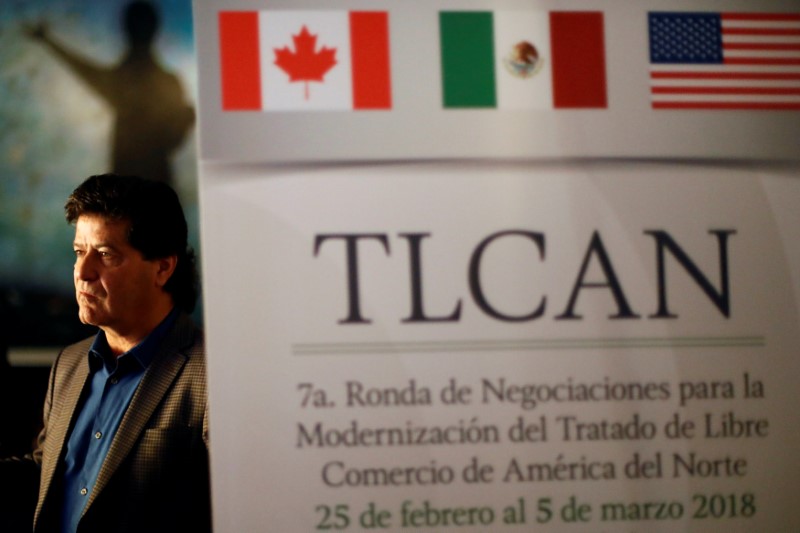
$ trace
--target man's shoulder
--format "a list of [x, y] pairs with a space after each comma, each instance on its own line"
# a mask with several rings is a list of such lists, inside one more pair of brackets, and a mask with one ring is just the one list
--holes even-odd
[[63, 348], [57, 357], [51, 368], [51, 372], [55, 380], [60, 383], [70, 379], [74, 376], [80, 376], [88, 367], [88, 352], [91, 347], [95, 337], [92, 336], [67, 346]]
[[88, 353], [96, 336], [91, 336], [63, 348], [58, 358], [58, 362], [63, 364], [64, 363], [80, 361], [84, 359]]
[[161, 349], [161, 357], [156, 365], [158, 373], [170, 367], [175, 379], [172, 390], [178, 398], [189, 392], [195, 399], [192, 405], [205, 406], [207, 401], [206, 382], [206, 356], [204, 343], [203, 332], [187, 314], [181, 313], [172, 328]]
[[206, 374], [206, 355], [203, 332], [194, 322], [188, 314], [180, 313], [171, 331], [160, 349], [161, 357], [179, 364], [182, 368], [181, 375], [181, 380], [187, 380], [205, 388]]
[[89, 352], [88, 351], [96, 337], [96, 335], [92, 335], [74, 343], [67, 346], [63, 350], [64, 352], [68, 351], [72, 352], [77, 351]]
[[203, 359], [205, 358], [205, 350], [203, 330], [197, 326], [189, 315], [182, 313], [178, 317], [172, 332], [172, 341], [177, 349], [189, 357]]

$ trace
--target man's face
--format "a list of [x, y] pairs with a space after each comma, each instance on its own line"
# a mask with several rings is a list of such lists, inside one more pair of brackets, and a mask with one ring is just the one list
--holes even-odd
[[127, 240], [128, 222], [112, 220], [98, 215], [80, 215], [76, 224], [74, 247], [76, 258], [74, 268], [74, 279], [80, 319], [83, 323], [97, 326], [119, 335], [125, 335], [134, 330], [159, 296], [163, 295], [162, 286], [158, 276], [159, 262], [145, 260], [140, 252], [131, 246]]

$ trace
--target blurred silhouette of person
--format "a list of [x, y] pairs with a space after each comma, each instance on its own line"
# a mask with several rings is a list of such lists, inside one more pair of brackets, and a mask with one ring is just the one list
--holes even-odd
[[112, 108], [114, 115], [112, 138], [111, 169], [114, 173], [145, 176], [169, 183], [173, 178], [169, 160], [173, 152], [182, 144], [195, 119], [194, 109], [187, 103], [178, 77], [164, 69], [153, 50], [154, 39], [159, 27], [159, 17], [152, 3], [135, 0], [125, 7], [122, 19], [122, 25], [128, 44], [128, 49], [118, 64], [110, 67], [100, 66], [65, 46], [51, 36], [47, 24], [43, 23], [25, 28], [27, 34], [44, 45]]

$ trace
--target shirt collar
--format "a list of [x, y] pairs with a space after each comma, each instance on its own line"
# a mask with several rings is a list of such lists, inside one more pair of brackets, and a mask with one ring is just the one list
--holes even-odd
[[104, 362], [110, 370], [114, 370], [121, 361], [136, 361], [143, 369], [148, 367], [155, 357], [159, 345], [175, 322], [179, 313], [177, 308], [173, 308], [160, 324], [145, 337], [140, 343], [118, 357], [114, 357], [108, 344], [105, 333], [102, 329], [98, 331], [88, 354]]

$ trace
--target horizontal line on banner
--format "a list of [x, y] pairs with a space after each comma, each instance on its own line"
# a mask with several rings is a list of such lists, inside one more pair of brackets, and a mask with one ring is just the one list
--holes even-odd
[[664, 78], [653, 78], [651, 81], [651, 87], [655, 88], [662, 87], [697, 87], [720, 88], [740, 88], [744, 89], [755, 88], [800, 88], [800, 75], [795, 79], [734, 79], [712, 78], [705, 79], [699, 78], [676, 78], [672, 79]]
[[668, 86], [654, 86], [652, 89], [653, 94], [703, 94], [726, 95], [800, 95], [800, 86], [796, 87], [736, 87], [702, 86], [678, 85]]
[[782, 102], [722, 102], [694, 101], [652, 101], [652, 109], [699, 110], [746, 110], [769, 111], [785, 111], [789, 110], [794, 111], [800, 110], [800, 103]]
[[556, 350], [568, 349], [575, 350], [591, 349], [682, 348], [741, 347], [762, 347], [767, 344], [763, 336], [719, 336], [715, 337], [665, 337], [561, 339], [474, 340], [454, 341], [373, 342], [341, 343], [300, 343], [292, 345], [292, 354], [299, 355], [366, 354], [390, 354], [436, 352], [517, 351]]
[[671, 101], [676, 102], [715, 103], [740, 104], [746, 103], [776, 104], [782, 104], [790, 106], [800, 105], [800, 95], [760, 94], [723, 94], [719, 93], [699, 94], [673, 92], [668, 94], [652, 94], [652, 99], [654, 103]]
[[764, 62], [769, 62], [769, 59], [786, 58], [797, 58], [800, 54], [800, 45], [795, 45], [796, 47], [792, 49], [784, 49], [780, 50], [759, 48], [758, 49], [740, 48], [726, 48], [725, 53], [725, 62], [731, 62], [732, 59], [739, 60], [743, 58], [754, 58], [752, 59], [764, 58], [764, 61], [759, 61], [757, 64]]
[[734, 23], [745, 23], [754, 21], [758, 21], [763, 24], [766, 21], [793, 21], [800, 22], [800, 14], [792, 13], [774, 13], [752, 12], [733, 12], [731, 13], [725, 12], [721, 14], [721, 18], [724, 24]]
[[794, 53], [791, 57], [773, 57], [765, 54], [761, 57], [734, 57], [726, 56], [724, 60], [724, 64], [729, 65], [760, 65], [779, 66], [800, 65], [800, 58], [794, 57]]
[[760, 27], [758, 28], [741, 26], [743, 27], [723, 27], [722, 32], [723, 36], [728, 35], [761, 35], [784, 36], [795, 36], [800, 35], [800, 28], [792, 27], [773, 27], [775, 28]]
[[729, 65], [715, 64], [653, 63], [650, 67], [650, 78], [684, 76], [705, 77], [709, 76], [720, 77], [749, 77], [753, 76], [766, 79], [777, 78], [793, 77], [800, 73], [800, 67], [796, 66], [777, 65], [738, 65], [734, 67]]
[[800, 50], [800, 42], [796, 43], [772, 43], [744, 42], [736, 42], [726, 43], [722, 46], [726, 52], [737, 50], [751, 51], [755, 50], [764, 51], [795, 51]]
[[723, 47], [727, 47], [729, 45], [739, 43], [755, 43], [766, 44], [771, 43], [775, 44], [786, 43], [795, 43], [800, 42], [800, 37], [796, 36], [784, 36], [762, 35], [732, 35], [728, 34], [723, 36], [722, 41]]

